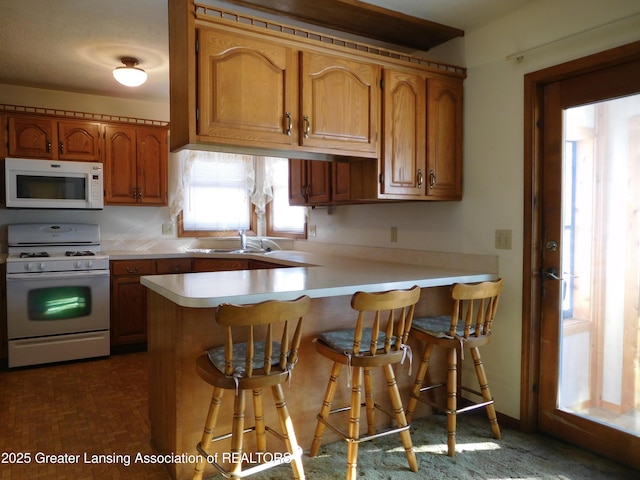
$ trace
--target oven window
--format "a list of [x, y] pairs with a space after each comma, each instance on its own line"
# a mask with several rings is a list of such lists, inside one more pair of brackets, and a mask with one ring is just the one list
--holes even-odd
[[66, 176], [65, 177], [28, 175], [17, 175], [17, 197], [21, 199], [41, 199], [82, 200], [86, 200], [86, 179], [82, 176], [78, 177]]
[[91, 313], [91, 288], [84, 286], [63, 286], [59, 287], [42, 288], [30, 290], [28, 294], [28, 309], [29, 319], [35, 321], [62, 320], [86, 316]]

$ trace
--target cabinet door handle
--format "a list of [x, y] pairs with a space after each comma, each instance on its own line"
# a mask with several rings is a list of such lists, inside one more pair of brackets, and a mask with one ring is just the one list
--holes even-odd
[[143, 195], [141, 186], [140, 188], [139, 186], [137, 189], [137, 197], [138, 199], [142, 199]]
[[304, 115], [303, 118], [305, 126], [304, 129], [304, 138], [309, 138], [310, 128], [311, 128], [310, 121], [308, 115]]
[[287, 127], [285, 133], [289, 136], [291, 135], [292, 131], [293, 123], [292, 116], [290, 112], [286, 112], [285, 115], [287, 119]]
[[126, 268], [127, 273], [133, 274], [137, 274], [139, 272], [139, 268], [136, 266], [132, 267], [126, 267]]
[[434, 171], [432, 170], [430, 170], [429, 174], [430, 188], [433, 189], [436, 183], [436, 176]]
[[61, 140], [61, 142], [59, 142], [59, 150], [60, 154], [64, 154], [64, 144]]
[[47, 153], [51, 153], [52, 149], [52, 144], [51, 140], [47, 140], [46, 145], [46, 151]]
[[422, 187], [423, 181], [423, 175], [421, 169], [418, 169], [417, 176], [417, 187], [420, 188]]
[[132, 198], [136, 199], [137, 197], [137, 188], [135, 187], [131, 187], [131, 194]]

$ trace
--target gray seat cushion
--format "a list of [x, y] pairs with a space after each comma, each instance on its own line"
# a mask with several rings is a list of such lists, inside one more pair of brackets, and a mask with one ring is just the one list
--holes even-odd
[[[342, 352], [352, 352], [353, 348], [355, 329], [352, 328], [348, 329], [342, 329], [323, 333], [317, 339], [322, 342], [334, 350]], [[372, 328], [364, 328], [361, 343], [360, 351], [369, 351], [371, 342], [372, 332]], [[382, 331], [379, 335], [376, 346], [379, 349], [383, 348], [385, 343], [386, 336]], [[391, 340], [391, 345], [394, 345], [396, 339], [394, 335]]]
[[[450, 337], [449, 333], [451, 322], [451, 315], [442, 315], [438, 316], [417, 318], [413, 319], [412, 327], [435, 337], [441, 338]], [[464, 322], [458, 322], [456, 329], [456, 336], [464, 337]], [[470, 334], [475, 334], [475, 323], [471, 327]]]
[[[246, 365], [246, 353], [247, 343], [238, 343], [233, 345], [233, 360], [234, 372], [244, 372]], [[216, 368], [224, 374], [226, 373], [225, 364], [224, 345], [207, 350], [207, 354], [209, 359]], [[253, 367], [255, 370], [262, 369], [265, 363], [265, 342], [254, 342], [254, 349]], [[271, 366], [278, 365], [280, 360], [281, 343], [277, 342], [272, 342], [272, 349]]]

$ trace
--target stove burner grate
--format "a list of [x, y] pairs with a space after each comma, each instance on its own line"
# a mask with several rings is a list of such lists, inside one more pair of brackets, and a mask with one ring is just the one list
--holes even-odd
[[49, 257], [49, 256], [48, 252], [43, 251], [41, 252], [22, 252], [19, 254], [20, 258], [34, 258]]
[[93, 256], [96, 254], [92, 251], [88, 250], [85, 250], [81, 251], [67, 251], [65, 252], [65, 256]]

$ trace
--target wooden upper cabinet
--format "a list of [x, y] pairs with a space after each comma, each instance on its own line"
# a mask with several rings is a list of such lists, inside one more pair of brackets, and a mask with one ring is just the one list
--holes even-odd
[[9, 155], [18, 157], [83, 161], [102, 161], [101, 142], [101, 124], [97, 122], [83, 121], [57, 120], [52, 118], [25, 116], [10, 116], [9, 121]]
[[116, 126], [107, 126], [105, 130], [105, 174], [104, 183], [106, 204], [127, 204], [136, 203], [137, 192], [136, 175], [136, 127]]
[[423, 74], [385, 69], [384, 74], [383, 105], [383, 149], [381, 163], [380, 196], [389, 198], [396, 195], [407, 196], [423, 196], [425, 192], [426, 164], [426, 138], [427, 132], [426, 81]]
[[198, 67], [198, 108], [199, 116], [197, 132], [200, 136], [209, 137], [219, 142], [260, 147], [277, 145], [279, 146], [297, 144], [298, 93], [297, 60], [292, 48], [265, 40], [228, 32], [222, 32], [209, 28], [199, 28], [198, 32], [199, 42]]
[[344, 162], [336, 162], [290, 159], [289, 164], [289, 204], [297, 206], [322, 205], [329, 205], [341, 203], [348, 203], [350, 199], [349, 164]]
[[167, 196], [168, 186], [168, 160], [167, 133], [165, 129], [149, 128], [137, 128], [136, 147], [136, 175], [138, 191], [138, 202], [150, 205], [166, 205], [168, 200]]
[[435, 199], [460, 199], [462, 195], [462, 148], [463, 136], [462, 132], [463, 124], [462, 120], [463, 110], [463, 89], [461, 79], [439, 78], [428, 78], [427, 92], [428, 98], [427, 162], [426, 195]]
[[55, 148], [57, 137], [56, 124], [55, 120], [48, 118], [11, 116], [9, 119], [9, 146], [8, 151], [10, 156], [32, 158], [54, 159], [57, 152]]
[[379, 69], [377, 65], [319, 53], [302, 51], [301, 56], [301, 107], [300, 142], [302, 146], [320, 149], [340, 155], [357, 153], [363, 156], [377, 157], [378, 151], [379, 99]]
[[102, 160], [101, 151], [101, 124], [96, 122], [74, 121], [58, 121], [58, 158], [64, 160], [77, 160], [98, 162]]
[[166, 139], [166, 130], [161, 128], [139, 127], [133, 127], [121, 125], [108, 125], [105, 130], [106, 147], [105, 164], [105, 200], [107, 204], [148, 205], [167, 205], [167, 159], [168, 155]]

